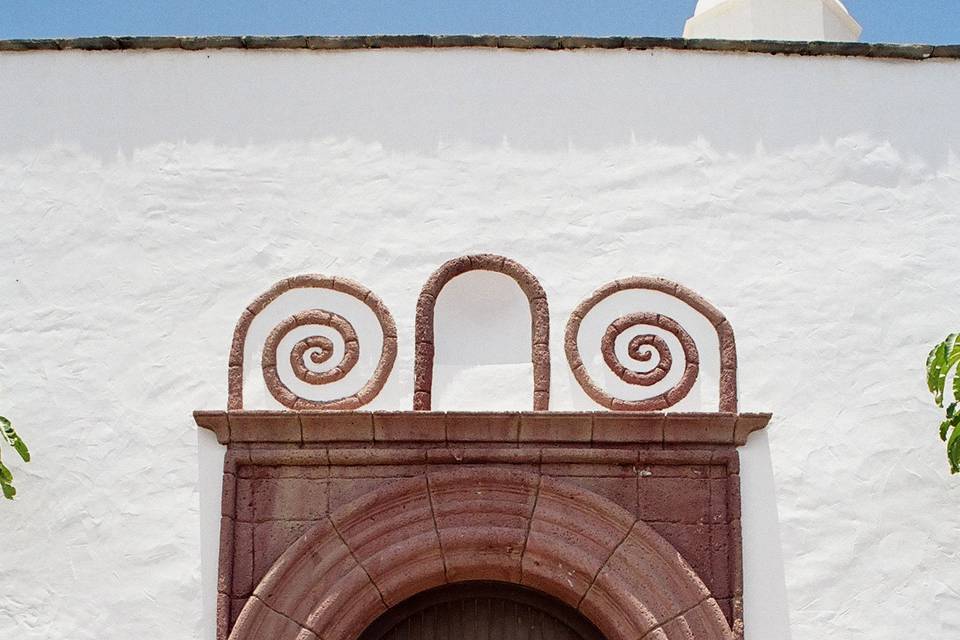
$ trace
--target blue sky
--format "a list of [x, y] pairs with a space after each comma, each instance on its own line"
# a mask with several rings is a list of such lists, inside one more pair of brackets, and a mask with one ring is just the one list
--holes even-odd
[[[66, 37], [91, 35], [314, 34], [322, 35], [404, 33], [450, 34], [455, 33], [676, 36], [681, 33], [684, 21], [691, 14], [697, 0], [87, 0], [0, 0], [0, 38]], [[893, 42], [960, 43], [960, 0], [846, 0], [847, 6], [864, 27], [863, 40]]]

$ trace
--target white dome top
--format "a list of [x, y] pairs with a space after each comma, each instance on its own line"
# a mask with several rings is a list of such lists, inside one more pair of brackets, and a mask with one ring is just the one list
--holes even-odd
[[687, 21], [683, 36], [690, 38], [763, 39], [808, 41], [813, 40], [858, 41], [862, 29], [840, 0], [698, 0], [694, 16]]
[[[729, 0], [698, 0], [694, 15], [697, 15], [709, 10]], [[841, 0], [831, 0], [832, 2], [849, 15], [849, 12]]]

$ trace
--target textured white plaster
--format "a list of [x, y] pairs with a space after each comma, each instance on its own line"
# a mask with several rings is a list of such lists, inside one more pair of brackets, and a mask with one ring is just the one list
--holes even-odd
[[[492, 251], [516, 258], [539, 277], [551, 299], [554, 409], [592, 407], [568, 373], [561, 349], [563, 326], [575, 305], [603, 282], [635, 274], [661, 275], [691, 286], [724, 310], [738, 334], [742, 409], [774, 411], [768, 437], [754, 436], [743, 457], [748, 638], [788, 638], [786, 592], [793, 638], [950, 638], [960, 632], [959, 480], [949, 478], [922, 372], [926, 350], [956, 325], [957, 272], [949, 251], [958, 221], [960, 64], [669, 52], [452, 51], [0, 54], [0, 257], [0, 407], [20, 428], [37, 456], [29, 466], [15, 465], [22, 499], [0, 505], [0, 534], [7, 543], [0, 567], [0, 634], [20, 640], [210, 637], [220, 454], [208, 434], [197, 436], [190, 412], [226, 406], [226, 357], [235, 319], [254, 296], [282, 277], [307, 271], [346, 275], [373, 287], [394, 313], [401, 338], [397, 366], [375, 408], [407, 408], [411, 404], [414, 308], [421, 284], [442, 261], [465, 252]], [[504, 349], [471, 374], [454, 346], [437, 360], [470, 376], [514, 380], [529, 368], [524, 347]], [[482, 393], [443, 374], [444, 406], [472, 405]], [[442, 323], [467, 295], [452, 285], [439, 304]], [[509, 317], [527, 322], [516, 291], [502, 303]], [[263, 392], [250, 406], [273, 406]], [[492, 299], [508, 291], [487, 282]], [[780, 579], [781, 543], [787, 589]], [[527, 399], [526, 386], [509, 403]]]

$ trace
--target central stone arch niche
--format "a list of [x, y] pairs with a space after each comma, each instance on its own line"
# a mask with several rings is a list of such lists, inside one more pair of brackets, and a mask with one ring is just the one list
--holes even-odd
[[410, 638], [421, 638], [425, 640], [529, 640], [548, 637], [552, 640], [605, 640], [600, 631], [580, 613], [562, 602], [538, 591], [513, 584], [480, 581], [449, 585], [421, 593], [390, 609], [372, 624], [360, 635], [359, 640], [406, 640]]

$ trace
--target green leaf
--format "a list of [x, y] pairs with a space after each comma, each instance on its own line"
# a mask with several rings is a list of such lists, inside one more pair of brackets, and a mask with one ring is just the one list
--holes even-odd
[[9, 420], [0, 415], [0, 431], [7, 442], [15, 449], [22, 459], [26, 462], [30, 462], [30, 454], [27, 446], [13, 428]]
[[948, 460], [950, 464], [951, 472], [954, 474], [960, 472], [960, 439], [954, 443], [954, 446], [948, 446]]
[[13, 500], [16, 493], [16, 489], [12, 485], [5, 483], [0, 483], [0, 488], [2, 488], [3, 496], [9, 500]]
[[942, 372], [946, 364], [946, 347], [945, 343], [941, 343], [933, 348], [928, 356], [926, 365], [927, 371], [927, 382], [929, 391], [933, 394], [936, 402], [938, 406], [942, 406], [942, 395], [943, 391], [942, 382]]
[[13, 476], [11, 471], [0, 461], [0, 483], [9, 483], [13, 481]]
[[939, 431], [941, 440], [945, 442], [947, 438], [948, 431], [951, 425], [951, 422], [948, 418], [941, 423]]
[[17, 439], [13, 444], [13, 446], [24, 462], [30, 462], [30, 454], [28, 449], [25, 443], [21, 439], [17, 438]]
[[952, 473], [957, 473], [960, 469], [960, 428], [957, 427], [957, 421], [950, 420], [953, 430], [947, 443], [947, 451]]
[[[938, 406], [942, 406], [946, 382], [951, 370], [960, 363], [960, 341], [958, 341], [958, 334], [950, 334], [945, 340], [934, 348], [927, 357], [927, 378], [928, 388], [933, 395]], [[954, 385], [955, 392], [958, 387], [955, 380]]]

